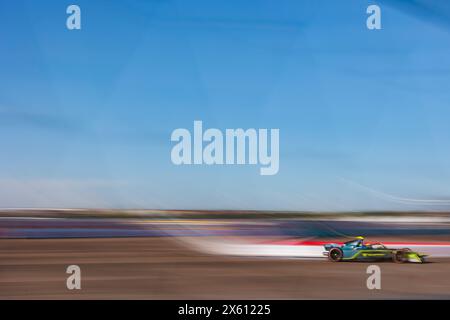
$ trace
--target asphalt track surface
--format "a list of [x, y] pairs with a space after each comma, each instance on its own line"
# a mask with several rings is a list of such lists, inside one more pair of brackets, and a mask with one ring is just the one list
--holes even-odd
[[[399, 298], [414, 299], [450, 299], [450, 259], [431, 259], [429, 264], [411, 264], [377, 263], [382, 271], [381, 290], [369, 290], [366, 285], [367, 275], [366, 270], [370, 263], [336, 263], [313, 260], [235, 257], [205, 254], [190, 249], [181, 238], [161, 237], [143, 238], [52, 239], [0, 239], [0, 299], [350, 299], [395, 299]], [[82, 275], [81, 290], [67, 290], [66, 285], [66, 267], [73, 264], [80, 265]]]

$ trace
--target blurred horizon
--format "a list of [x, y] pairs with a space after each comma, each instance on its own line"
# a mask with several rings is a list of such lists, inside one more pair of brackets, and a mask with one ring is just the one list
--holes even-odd
[[[79, 0], [83, 29], [70, 31], [65, 28], [67, 2], [20, 0], [0, 3], [0, 148], [0, 208], [26, 207], [123, 208], [309, 211], [383, 211], [450, 210], [450, 124], [450, 3], [443, 1], [282, 1], [146, 1], [138, 0], [123, 2]], [[259, 176], [259, 166], [175, 166], [170, 162], [171, 132], [178, 128], [192, 129], [194, 120], [201, 120], [206, 128], [280, 128], [280, 169], [276, 176]], [[378, 4], [382, 11], [382, 30], [369, 31], [366, 26], [368, 4]]]

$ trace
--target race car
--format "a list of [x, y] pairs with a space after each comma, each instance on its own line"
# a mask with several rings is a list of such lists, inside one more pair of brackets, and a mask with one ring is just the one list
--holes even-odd
[[333, 243], [324, 245], [325, 251], [323, 255], [328, 257], [329, 260], [334, 262], [345, 261], [370, 261], [391, 260], [394, 262], [399, 263], [410, 262], [421, 263], [425, 262], [425, 255], [415, 252], [408, 248], [395, 249], [387, 247], [380, 243], [364, 243], [364, 238], [360, 236], [353, 240], [346, 242], [342, 245], [334, 244]]

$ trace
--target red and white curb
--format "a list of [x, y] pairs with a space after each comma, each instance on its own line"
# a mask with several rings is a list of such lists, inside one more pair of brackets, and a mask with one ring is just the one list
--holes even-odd
[[[298, 241], [293, 240], [285, 241], [279, 241], [259, 243], [250, 243], [242, 241], [220, 239], [190, 238], [187, 242], [192, 248], [206, 253], [223, 255], [263, 257], [310, 258], [312, 259], [323, 258], [324, 244], [329, 243], [335, 243], [339, 244], [342, 242], [324, 241]], [[383, 242], [379, 241], [389, 248], [409, 248], [420, 253], [434, 257], [450, 257], [450, 242]]]

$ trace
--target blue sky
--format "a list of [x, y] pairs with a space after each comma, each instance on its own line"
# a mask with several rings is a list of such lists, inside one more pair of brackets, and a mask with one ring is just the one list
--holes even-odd
[[[394, 210], [441, 209], [441, 201], [450, 199], [450, 7], [445, 1], [147, 1], [19, 1], [1, 2], [0, 10], [0, 207], [72, 207], [312, 210]], [[177, 128], [192, 128], [194, 120], [202, 120], [205, 128], [280, 128], [280, 170], [276, 176], [259, 176], [259, 166], [174, 166], [170, 159], [170, 133]], [[366, 9], [369, 4], [379, 4], [382, 11], [382, 30], [370, 31], [366, 28]], [[66, 30], [66, 7], [72, 3], [81, 6], [82, 30]]]

